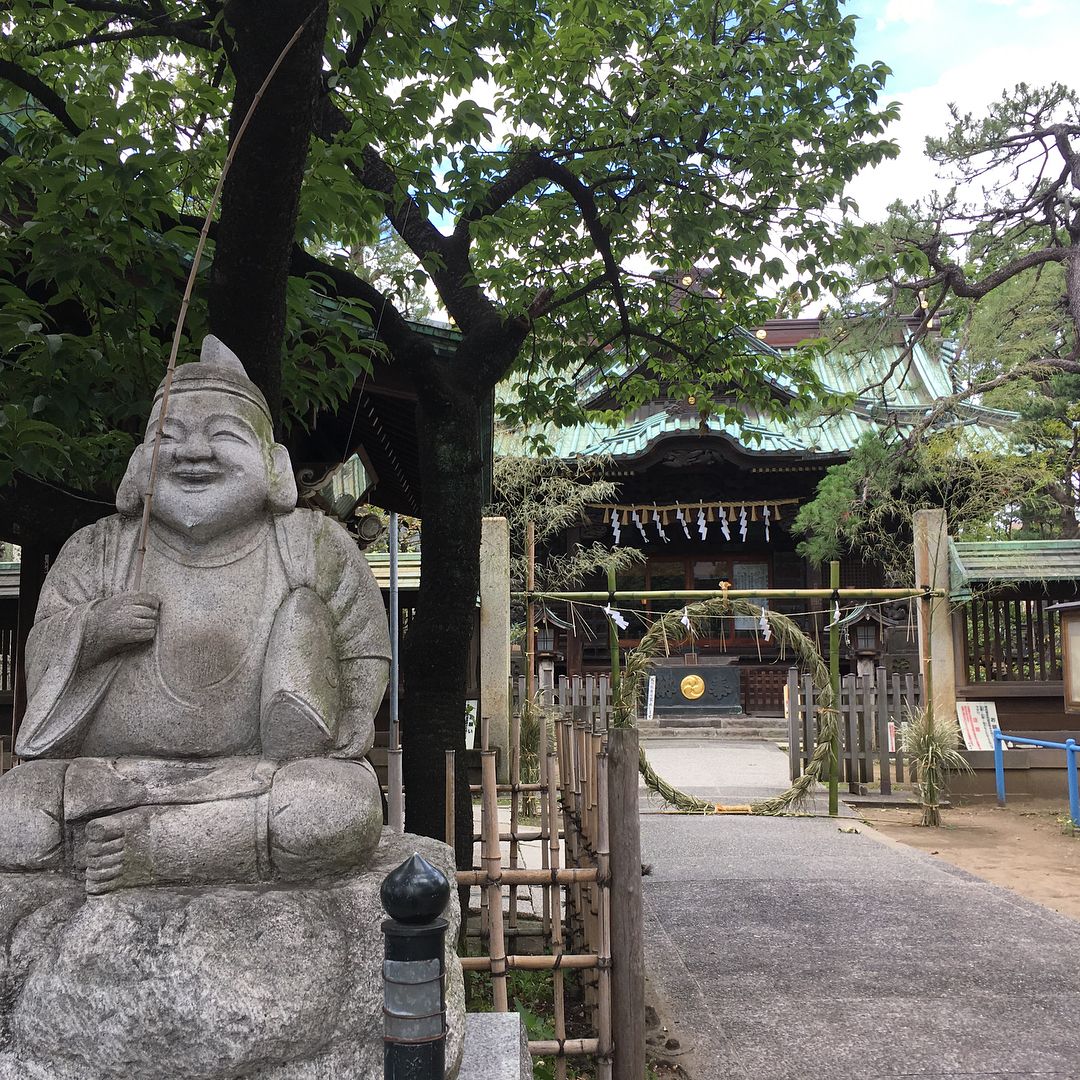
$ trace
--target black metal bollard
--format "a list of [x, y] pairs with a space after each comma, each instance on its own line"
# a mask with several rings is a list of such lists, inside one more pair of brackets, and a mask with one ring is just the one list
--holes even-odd
[[384, 980], [384, 1080], [443, 1080], [445, 1065], [446, 1022], [443, 985], [446, 920], [440, 917], [450, 894], [448, 878], [417, 853], [385, 877], [380, 892], [383, 906], [390, 917], [381, 923], [385, 939]]

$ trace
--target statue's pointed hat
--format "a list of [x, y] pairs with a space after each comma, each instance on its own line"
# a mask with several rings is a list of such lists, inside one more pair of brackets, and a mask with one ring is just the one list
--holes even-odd
[[[255, 405], [265, 416], [268, 421], [272, 421], [270, 410], [263, 394], [247, 374], [238, 356], [215, 335], [207, 335], [203, 340], [199, 361], [180, 365], [175, 370], [169, 396], [196, 391], [215, 391], [235, 395]], [[162, 400], [164, 385], [164, 379], [156, 391], [152, 413], [156, 412]]]

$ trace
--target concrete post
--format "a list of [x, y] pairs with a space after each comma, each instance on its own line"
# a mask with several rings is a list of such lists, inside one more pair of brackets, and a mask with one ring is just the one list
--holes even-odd
[[[947, 719], [956, 717], [956, 680], [954, 626], [947, 596], [918, 601], [918, 616], [920, 668], [929, 682], [935, 716]], [[915, 572], [915, 586], [949, 591], [950, 586], [947, 522], [945, 510], [916, 510], [913, 517]]]
[[510, 542], [508, 521], [501, 517], [484, 517], [482, 525], [480, 568], [480, 709], [482, 716], [489, 718], [490, 747], [498, 750], [498, 778], [501, 783], [509, 780], [510, 740]]

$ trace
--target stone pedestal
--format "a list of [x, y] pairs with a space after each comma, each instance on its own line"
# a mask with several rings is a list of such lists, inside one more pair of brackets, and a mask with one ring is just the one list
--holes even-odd
[[534, 1074], [525, 1027], [517, 1011], [506, 1013], [471, 1013], [466, 1018], [463, 1060], [458, 1080], [533, 1080]]
[[[369, 1080], [382, 1075], [382, 911], [378, 888], [387, 873], [417, 851], [454, 880], [452, 851], [434, 840], [384, 831], [373, 865], [365, 873], [331, 883], [276, 886], [128, 889], [87, 900], [81, 884], [63, 875], [44, 873], [0, 874], [0, 939], [10, 944], [0, 955], [0, 1080], [337, 1080]], [[446, 949], [449, 1077], [456, 1076], [461, 1054], [464, 1013], [462, 971], [454, 949], [460, 918], [456, 889], [451, 891]]]

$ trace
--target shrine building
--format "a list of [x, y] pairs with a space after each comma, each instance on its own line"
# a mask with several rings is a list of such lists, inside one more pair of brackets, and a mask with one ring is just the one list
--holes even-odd
[[[900, 342], [855, 355], [835, 351], [820, 355], [815, 367], [824, 387], [853, 398], [851, 405], [837, 415], [778, 418], [750, 410], [742, 427], [715, 415], [703, 419], [693, 401], [660, 394], [619, 422], [544, 430], [556, 458], [602, 460], [604, 475], [619, 485], [615, 503], [590, 507], [587, 520], [565, 531], [558, 550], [599, 542], [639, 548], [646, 561], [618, 577], [619, 590], [713, 589], [725, 580], [735, 589], [819, 588], [829, 573], [800, 557], [791, 527], [799, 506], [812, 499], [827, 469], [846, 460], [864, 434], [889, 426], [908, 431], [938, 399], [953, 393], [947, 345], [936, 356], [918, 343], [910, 351]], [[691, 662], [738, 667], [725, 681], [735, 692], [724, 711], [779, 715], [790, 657], [782, 657], [752, 617], [732, 617], [715, 621], [712, 635], [695, 640]], [[607, 621], [600, 605], [548, 604], [544, 607], [538, 637], [538, 662], [550, 675], [600, 674], [610, 668]], [[844, 671], [881, 663], [902, 671], [917, 667], [917, 649], [906, 603], [889, 607], [868, 606], [859, 617], [845, 619]], [[804, 340], [822, 337], [822, 327], [817, 319], [770, 320], [755, 334], [745, 333], [749, 363], [757, 354], [775, 360]], [[1001, 446], [1014, 414], [961, 402], [944, 422], [960, 425]], [[684, 600], [619, 603], [629, 627], [620, 632], [620, 647], [627, 651], [639, 642], [650, 613], [684, 606]], [[773, 601], [772, 609], [797, 616], [804, 628], [819, 638], [828, 619], [822, 601]], [[885, 584], [880, 566], [847, 558], [841, 565], [841, 586], [875, 588]], [[596, 578], [581, 585], [584, 590], [606, 590], [607, 583]], [[599, 394], [589, 405], [605, 407]]]

